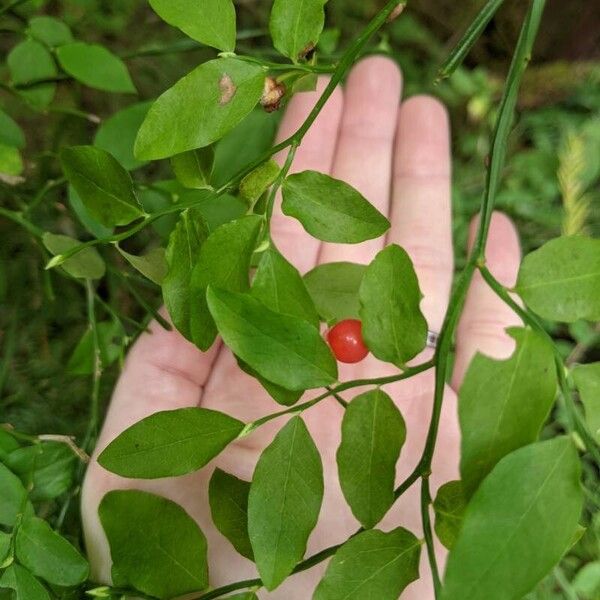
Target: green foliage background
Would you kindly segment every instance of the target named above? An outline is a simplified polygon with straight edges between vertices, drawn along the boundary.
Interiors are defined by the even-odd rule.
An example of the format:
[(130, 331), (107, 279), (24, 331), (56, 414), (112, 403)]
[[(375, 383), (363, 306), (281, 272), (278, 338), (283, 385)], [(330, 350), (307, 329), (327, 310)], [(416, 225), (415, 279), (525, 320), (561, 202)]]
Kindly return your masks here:
[[(520, 100), (520, 113), (497, 206), (517, 220), (525, 253), (562, 232), (600, 234), (600, 57), (596, 31), (600, 25), (600, 8), (582, 0), (566, 3), (550, 2), (543, 24), (535, 60), (527, 74)], [(140, 96), (104, 93), (69, 82), (59, 84), (54, 106), (64, 109), (44, 114), (32, 111), (10, 93), (0, 90), (0, 106), (24, 128), (26, 136), (24, 183), (17, 193), (10, 185), (0, 183), (0, 206), (20, 211), (44, 185), (63, 177), (55, 154), (62, 145), (90, 144), (100, 121), (135, 101), (154, 98), (196, 65), (214, 56), (214, 51), (201, 47), (161, 21), (143, 0), (29, 0), (1, 16), (0, 49), (4, 57), (21, 38), (29, 15), (43, 13), (58, 16), (70, 25), (79, 40), (101, 43), (125, 60)], [(64, 368), (87, 327), (85, 291), (78, 285), (42, 268), (46, 259), (28, 232), (0, 216), (0, 420), (32, 434), (50, 432), (81, 436), (86, 426), (90, 377), (75, 375)], [(513, 0), (488, 29), (467, 62), (449, 81), (434, 88), (432, 81), (442, 58), (481, 2), (474, 1), (414, 0), (406, 14), (387, 28), (370, 50), (389, 53), (402, 65), (406, 94), (428, 92), (442, 96), (452, 113), (454, 153), (454, 217), (458, 267), (462, 265), (468, 222), (478, 206), (484, 186), (484, 168), (502, 78), (522, 14), (522, 4)], [(530, 598), (600, 599), (600, 519), (588, 517), (590, 527), (563, 563)], [(110, 270), (99, 291), (105, 302), (120, 314), (142, 325), (151, 317), (148, 308), (160, 305), (160, 290), (125, 268), (124, 259), (119, 269)], [(322, 53), (334, 55), (382, 5), (378, 0), (330, 1), (327, 28), (320, 45)], [(43, 229), (85, 239), (87, 234), (72, 215), (64, 185), (57, 185), (29, 210), (31, 219)], [(271, 58), (266, 26), (271, 2), (260, 0), (238, 1), (239, 29), (245, 39), (239, 46)], [(582, 322), (569, 327), (546, 324), (566, 356), (596, 360), (600, 359), (600, 332)], [(118, 334), (113, 358), (117, 359), (102, 377), (101, 398), (107, 400), (119, 370), (124, 339)], [(76, 511), (70, 510), (63, 528), (75, 540), (79, 533)], [(123, 248), (139, 255), (152, 234), (144, 233)], [(138, 173), (137, 180), (171, 178), (170, 172), (157, 173), (155, 165)], [(588, 497), (588, 515), (598, 511), (600, 493)], [(589, 468), (587, 489), (597, 489), (598, 473)], [(562, 416), (557, 413), (549, 428), (560, 428)], [(278, 115), (270, 118), (267, 131), (273, 131)], [(8, 73), (1, 71), (0, 82), (8, 83)], [(134, 336), (137, 328), (128, 326), (127, 336)]]

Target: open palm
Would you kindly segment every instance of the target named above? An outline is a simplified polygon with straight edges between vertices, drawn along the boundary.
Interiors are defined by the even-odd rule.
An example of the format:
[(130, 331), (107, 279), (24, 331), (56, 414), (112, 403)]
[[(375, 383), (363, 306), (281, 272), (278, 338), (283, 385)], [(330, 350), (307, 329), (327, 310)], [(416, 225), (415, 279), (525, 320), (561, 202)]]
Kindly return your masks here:
[[(362, 61), (352, 70), (344, 90), (337, 89), (298, 150), (293, 171), (311, 169), (328, 173), (357, 187), (392, 223), (387, 237), (355, 245), (325, 244), (309, 236), (297, 222), (276, 211), (272, 223), (272, 236), (280, 251), (303, 273), (321, 263), (348, 261), (368, 264), (386, 242), (402, 245), (412, 257), (424, 297), (421, 307), (433, 332), (441, 329), (454, 272), (451, 227), (449, 127), (445, 110), (436, 100), (421, 95), (400, 103), (402, 82), (399, 70), (391, 60), (375, 56)], [(247, 423), (279, 409), (257, 382), (239, 369), (231, 352), (218, 342), (208, 353), (202, 353), (178, 333), (153, 324), (149, 334), (144, 334), (131, 351), (115, 391), (96, 453), (128, 426), (156, 411), (200, 405), (222, 411)], [(277, 419), (227, 448), (215, 461), (199, 472), (181, 478), (147, 481), (122, 479), (92, 462), (84, 484), (82, 510), (87, 544), (96, 580), (110, 581), (110, 552), (96, 512), (103, 495), (111, 489), (139, 488), (162, 495), (180, 504), (199, 524), (208, 539), (211, 586), (216, 586), (256, 576), (255, 566), (237, 553), (211, 522), (207, 488), (214, 466), (250, 481), (258, 456), (285, 421)], [(458, 478), (459, 439), (455, 390), (476, 350), (499, 357), (509, 355), (514, 344), (503, 329), (515, 323), (515, 317), (476, 277), (469, 293), (467, 304), (458, 332), (453, 386), (447, 389), (431, 480), (433, 493), (443, 482)], [(325, 494), (319, 522), (310, 539), (307, 555), (343, 541), (359, 527), (345, 501), (338, 483), (335, 455), (339, 442), (343, 408), (330, 397), (302, 415), (322, 455), (325, 480)], [(398, 482), (412, 471), (421, 456), (430, 417), (433, 393), (433, 373), (425, 372), (412, 379), (385, 387), (405, 417), (408, 433), (398, 466)], [(506, 217), (494, 215), (488, 247), (488, 266), (504, 284), (512, 284), (519, 262), (519, 246), (514, 228)], [(379, 527), (385, 530), (401, 525), (421, 536), (418, 484), (413, 486), (394, 506)], [(325, 566), (321, 565), (292, 577), (273, 593), (259, 592), (261, 598), (304, 600), (310, 597)], [(318, 97), (313, 93), (298, 95), (291, 101), (278, 135), (283, 140), (301, 124)], [(362, 363), (341, 367), (340, 380), (377, 377), (395, 372), (369, 355)], [(408, 587), (402, 598), (428, 600), (434, 596), (424, 556), (420, 580)]]

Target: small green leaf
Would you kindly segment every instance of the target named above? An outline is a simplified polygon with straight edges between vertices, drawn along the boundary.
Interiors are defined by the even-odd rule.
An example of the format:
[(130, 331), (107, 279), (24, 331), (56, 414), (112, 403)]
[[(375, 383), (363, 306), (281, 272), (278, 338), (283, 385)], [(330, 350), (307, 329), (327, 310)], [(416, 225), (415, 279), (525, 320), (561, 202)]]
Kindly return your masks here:
[(316, 46), (323, 29), (325, 21), (324, 6), (328, 0), (274, 0), (270, 20), (270, 30), (275, 48), (281, 53), (296, 62), (305, 58)]
[(18, 148), (0, 143), (0, 174), (15, 177), (22, 174), (24, 167), (22, 157)]
[(585, 410), (585, 416), (587, 425), (590, 431), (596, 440), (600, 442), (600, 363), (593, 363), (591, 364), (577, 365), (572, 372), (573, 378)]
[[(135, 155), (140, 160), (150, 160), (170, 157), (186, 151), (211, 145), (230, 131), (251, 112), (262, 96), (265, 74), (261, 66), (230, 58), (220, 58), (202, 64), (161, 95), (150, 110), (138, 134), (135, 147)], [(177, 115), (177, 119), (173, 121), (173, 115)]]
[(461, 473), (465, 494), (470, 497), (484, 477), (502, 457), (520, 447), (535, 442), (548, 415), (556, 394), (556, 378), (552, 346), (534, 330), (513, 328), (508, 331), (516, 341), (516, 350), (508, 360), (498, 361), (478, 353), (471, 363), (459, 392), (459, 416), (462, 435), (461, 450)]
[(280, 404), (286, 406), (290, 406), (296, 403), (304, 393), (303, 391), (295, 391), (289, 390), (282, 386), (269, 381), (262, 376), (243, 361), (236, 357), (238, 364), (243, 371), (256, 379), (273, 399)]
[(580, 236), (558, 238), (548, 242), (539, 249), (531, 253), (524, 259), (519, 272), (516, 290), (530, 308), (545, 319), (567, 322), (572, 322), (582, 319), (594, 321), (600, 320), (600, 240)]
[(72, 185), (68, 185), (68, 198), (69, 204), (76, 217), (87, 231), (97, 238), (100, 239), (111, 236), (114, 232), (114, 228), (110, 227), (106, 227), (97, 222), (92, 216), (81, 200), (81, 199)]
[(75, 146), (62, 149), (60, 156), (61, 163), (65, 175), (77, 192), (81, 200), (92, 217), (106, 227), (113, 227), (119, 225), (127, 225), (144, 214), (138, 202), (131, 177), (112, 155), (102, 149), (91, 146)]
[(239, 191), (241, 198), (245, 200), (249, 206), (253, 206), (275, 181), (280, 173), (281, 169), (277, 163), (271, 159), (258, 167), (241, 180)]
[(46, 521), (35, 517), (31, 517), (24, 520), (18, 530), (16, 538), (16, 555), (19, 562), (37, 576), (52, 584), (66, 587), (75, 586), (86, 581), (89, 573), (89, 566), (85, 558), (65, 539), (54, 531)]
[(188, 339), (191, 339), (191, 309), (192, 305), (190, 288), (193, 269), (200, 255), (200, 249), (208, 236), (208, 227), (199, 208), (188, 209), (182, 213), (176, 226), (170, 236), (165, 256), (168, 266), (168, 270), (162, 284), (163, 298), (174, 326)]
[(356, 243), (379, 237), (389, 229), (390, 222), (355, 189), (346, 183), (315, 171), (304, 171), (304, 172), (288, 176), (283, 183), (283, 198), (282, 209), (285, 214), (297, 218), (309, 234), (323, 241), (343, 243)]
[(251, 484), (217, 468), (212, 475), (209, 486), (209, 500), (213, 523), (217, 528), (231, 543), (239, 554), (253, 561), (253, 553), (248, 534), (248, 497)]
[(577, 595), (577, 598), (582, 598), (586, 600), (594, 600), (600, 596), (600, 561), (597, 561), (588, 563), (579, 570), (572, 582), (573, 589)]
[(210, 183), (214, 166), (214, 146), (210, 146), (196, 150), (192, 150), (176, 155), (171, 158), (171, 164), (174, 172), (177, 179), (184, 187), (194, 189), (205, 189), (211, 187)]
[[(18, 86), (32, 84), (54, 78), (58, 75), (56, 66), (51, 54), (43, 44), (29, 38), (14, 47), (9, 54), (6, 61), (13, 85)], [(20, 95), (24, 98), (33, 106), (41, 109), (47, 107), (53, 100), (56, 89), (56, 84), (51, 82), (37, 84), (27, 89), (19, 90)]]
[(0, 531), (0, 568), (2, 568), (4, 561), (8, 557), (11, 545), (12, 535)]
[(190, 289), (191, 304), (194, 308), (191, 312), (191, 332), (193, 341), (201, 350), (207, 350), (215, 340), (217, 333), (217, 328), (209, 311), (206, 299), (206, 291), (209, 285), (232, 291), (246, 291), (249, 287), (249, 272), (251, 260), (263, 222), (261, 216), (249, 215), (218, 227), (207, 239), (201, 248), (199, 256), (192, 273)]
[(446, 548), (451, 549), (454, 545), (459, 533), (467, 504), (463, 486), (461, 481), (450, 481), (441, 486), (433, 503), (433, 507), (435, 514), (435, 531), (437, 536), (440, 541)]
[(8, 114), (1, 110), (0, 111), (0, 144), (16, 148), (21, 149), (25, 146), (25, 136), (22, 129)]
[(281, 429), (273, 441), (263, 452), (256, 467), (251, 485), (248, 503), (248, 525), (250, 538), (258, 570), (266, 589), (272, 590), (279, 586), (303, 557), (309, 535), (316, 525), (322, 502), (324, 489), (321, 457), (301, 417), (294, 417)]
[(73, 38), (70, 28), (62, 21), (54, 17), (43, 15), (39, 15), (30, 19), (28, 33), (35, 39), (52, 48), (72, 42)]
[(0, 525), (13, 526), (17, 516), (21, 511), (27, 496), (26, 491), (19, 478), (8, 469), (5, 465), (0, 463), (0, 488), (3, 492), (0, 495)]
[(580, 482), (580, 466), (576, 450), (568, 438), (562, 437), (521, 448), (503, 458), (483, 482), (469, 503), (458, 538), (448, 558), (442, 600), (519, 600), (533, 588), (556, 564), (570, 546), (578, 524), (583, 500)]
[(167, 273), (168, 267), (166, 260), (166, 256), (165, 249), (161, 247), (156, 247), (145, 254), (140, 256), (131, 254), (125, 251), (117, 245), (117, 248), (120, 253), (134, 268), (151, 281), (160, 286), (162, 283)]
[[(103, 277), (105, 273), (105, 263), (95, 248), (86, 248), (61, 263), (62, 268), (73, 277), (85, 279), (99, 279)], [(81, 244), (79, 241), (64, 235), (47, 232), (43, 234), (42, 241), (45, 247), (55, 256), (59, 256)]]
[(319, 326), (319, 320), (316, 310), (302, 278), (297, 269), (282, 256), (275, 247), (271, 246), (263, 254), (252, 284), (251, 295), (262, 303), (268, 308), (276, 312), (301, 318), (317, 327)]
[(378, 530), (366, 531), (353, 537), (336, 552), (314, 594), (313, 600), (362, 600), (369, 598), (380, 600), (396, 600), (410, 583), (419, 577), (419, 562), (421, 543), (413, 534), (401, 527), (386, 533)]
[(4, 429), (0, 428), (0, 461), (4, 462), (7, 455), (20, 447), (19, 443), (9, 432)]
[(209, 309), (224, 341), (234, 353), (269, 381), (292, 390), (305, 390), (334, 384), (337, 378), (337, 364), (329, 348), (316, 328), (302, 319), (273, 312), (249, 295), (229, 292), (224, 290), (209, 288), (207, 295)]
[(365, 342), (372, 353), (381, 360), (402, 366), (424, 349), (427, 335), (427, 324), (419, 307), (422, 298), (417, 277), (408, 254), (397, 245), (390, 245), (380, 252), (366, 270), (361, 283), (359, 293), (361, 307), (359, 312), (362, 320), (362, 331)]
[[(119, 321), (114, 320), (112, 321), (104, 321), (98, 322), (96, 327), (100, 350), (101, 365), (104, 369), (109, 366), (122, 356), (124, 350), (125, 340), (125, 332), (122, 325)], [(67, 372), (73, 375), (89, 375), (93, 373), (95, 360), (94, 351), (94, 336), (92, 331), (88, 328), (83, 335), (74, 350), (66, 366)]]
[(136, 93), (136, 89), (125, 65), (122, 60), (103, 46), (95, 44), (89, 44), (82, 42), (74, 42), (61, 46), (55, 51), (60, 65), (65, 72), (83, 84), (93, 88), (110, 92), (125, 93)]
[(98, 457), (98, 462), (107, 470), (125, 477), (145, 479), (180, 476), (200, 469), (221, 452), (245, 428), (243, 423), (221, 412), (200, 408), (184, 408), (155, 413), (130, 426), (109, 444)]
[(384, 517), (394, 501), (394, 487), (396, 472), (396, 464), (406, 437), (406, 426), (400, 412), (390, 397), (379, 388), (362, 394), (354, 398), (346, 408), (342, 423), (342, 439), (336, 455), (340, 482), (343, 493), (354, 515), (366, 530), (373, 527)]
[(14, 600), (51, 600), (51, 596), (43, 585), (25, 568), (17, 564), (12, 563), (4, 572), (0, 578), (0, 588), (8, 588), (14, 590), (15, 593)]
[(108, 119), (104, 120), (98, 129), (94, 139), (94, 146), (111, 153), (120, 164), (127, 170), (133, 170), (144, 164), (136, 159), (133, 154), (134, 143), (139, 130), (153, 102), (141, 102), (129, 106), (111, 115)]
[(179, 505), (165, 498), (137, 490), (120, 490), (107, 493), (100, 503), (99, 516), (109, 542), (113, 564), (113, 577), (118, 574), (118, 585), (131, 586), (142, 592), (164, 600), (202, 590), (208, 586), (207, 547), (206, 538), (197, 524)]
[(365, 265), (346, 262), (337, 262), (319, 265), (305, 275), (304, 280), (309, 292), (322, 319), (328, 323), (340, 321), (346, 319), (359, 319), (359, 289), (366, 269)]
[(204, 0), (200, 3), (194, 0), (150, 0), (150, 5), (161, 18), (171, 25), (178, 28), (194, 40), (225, 52), (233, 52), (236, 44), (236, 18), (235, 9), (232, 0)]

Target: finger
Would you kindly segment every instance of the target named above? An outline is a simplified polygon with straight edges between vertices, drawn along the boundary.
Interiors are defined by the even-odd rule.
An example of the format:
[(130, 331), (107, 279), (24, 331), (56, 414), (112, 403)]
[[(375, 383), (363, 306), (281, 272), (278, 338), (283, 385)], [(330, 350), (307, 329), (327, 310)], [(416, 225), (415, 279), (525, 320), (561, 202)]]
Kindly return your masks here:
[(393, 181), (391, 216), (391, 228), (388, 238), (389, 242), (399, 244), (408, 252), (414, 264), (424, 298), (421, 307), (431, 330), (439, 331), (445, 314), (452, 280), (453, 266), (450, 189), (451, 173), (449, 124), (446, 109), (437, 99), (425, 96), (417, 96), (407, 100), (401, 105), (399, 113)]
[[(343, 106), (343, 97), (341, 89), (337, 88), (332, 95), (306, 135), (297, 151), (291, 170), (292, 173), (307, 170), (314, 170), (330, 174), (336, 145)], [(310, 270), (316, 264), (321, 242), (309, 235), (303, 228), (298, 220), (286, 216), (280, 211), (281, 199), (279, 194), (271, 223), (271, 232), (273, 240), (281, 252), (302, 272)], [(330, 80), (324, 77), (319, 79), (317, 90), (311, 93), (301, 93), (294, 96), (287, 109), (277, 137), (278, 142), (288, 138), (302, 125)], [(287, 154), (287, 149), (277, 155), (278, 163), (283, 163)]]
[[(514, 350), (514, 340), (504, 331), (508, 327), (521, 324), (519, 318), (489, 287), (480, 274), (476, 272), (467, 297), (464, 310), (457, 331), (457, 344), (455, 368), (453, 379), (453, 388), (458, 389), (473, 355), (478, 351), (496, 358), (507, 358)], [(511, 220), (502, 213), (494, 213), (491, 224), (487, 247), (487, 266), (494, 276), (505, 286), (510, 287), (515, 284), (521, 256), (518, 234)], [(477, 223), (475, 219), (471, 225), (470, 244), (473, 243)]]
[[(374, 56), (361, 61), (350, 73), (344, 92), (344, 110), (332, 172), (333, 176), (348, 183), (357, 189), (384, 215), (388, 215), (394, 137), (401, 91), (401, 74), (395, 62), (386, 57)], [(368, 263), (384, 245), (384, 237), (358, 244), (322, 244), (319, 262), (346, 261)]]

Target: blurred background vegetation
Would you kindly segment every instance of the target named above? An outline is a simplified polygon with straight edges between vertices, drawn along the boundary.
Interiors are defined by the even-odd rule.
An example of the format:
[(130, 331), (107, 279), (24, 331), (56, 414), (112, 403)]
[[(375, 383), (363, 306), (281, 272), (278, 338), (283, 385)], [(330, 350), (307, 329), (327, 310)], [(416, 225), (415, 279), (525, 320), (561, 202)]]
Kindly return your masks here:
[[(5, 0), (0, 5), (0, 106), (25, 132), (23, 181), (0, 180), (0, 207), (22, 212), (41, 229), (88, 240), (92, 233), (63, 182), (56, 151), (63, 145), (92, 143), (100, 126), (112, 115), (127, 106), (154, 98), (192, 68), (215, 55), (163, 23), (143, 0)], [(600, 2), (549, 0), (532, 65), (526, 77), (498, 206), (518, 222), (525, 252), (562, 233), (600, 233)], [(41, 245), (28, 231), (0, 215), (0, 420), (31, 434), (58, 433), (81, 436), (88, 420), (91, 365), (85, 287), (42, 268), (47, 258)], [(427, 92), (440, 96), (450, 109), (453, 127), (455, 236), (458, 268), (464, 259), (467, 224), (478, 206), (483, 188), (491, 129), (503, 80), (526, 4), (519, 0), (508, 0), (464, 64), (451, 79), (436, 86), (434, 80), (439, 63), (482, 4), (482, 0), (413, 0), (401, 18), (390, 24), (371, 46), (369, 51), (390, 53), (403, 68), (407, 94)], [(77, 40), (100, 43), (125, 60), (140, 95), (106, 93), (66, 80), (58, 82), (52, 106), (35, 109), (13, 90), (6, 57), (27, 35), (30, 17), (41, 14), (56, 16), (68, 24)], [(159, 289), (139, 278), (110, 247), (101, 250), (112, 266), (97, 291), (96, 306), (105, 336), (101, 398), (107, 401), (126, 347), (160, 304)], [(587, 531), (563, 563), (529, 598), (600, 600), (600, 519), (596, 516), (600, 495), (590, 494), (586, 517)], [(329, 0), (327, 28), (318, 49), (324, 60), (333, 60), (383, 4), (383, 0)], [(271, 141), (279, 116), (259, 113), (221, 143), (216, 166), (223, 177)], [(241, 53), (260, 53), (275, 60), (267, 33), (269, 0), (237, 0)], [(600, 329), (586, 322), (562, 327), (547, 325), (571, 362), (599, 360)], [(167, 163), (135, 170), (141, 196), (147, 210), (180, 197)], [(168, 234), (170, 222), (159, 221), (155, 230), (136, 237), (126, 248), (140, 252)], [(76, 510), (59, 517), (74, 538), (78, 535)], [(594, 466), (587, 465), (588, 489), (598, 489), (598, 474)], [(549, 432), (562, 428), (560, 413), (548, 425)], [(60, 504), (54, 497), (45, 508), (50, 517)], [(211, 207), (206, 212), (217, 221), (228, 217)], [(6, 123), (0, 122), (0, 137), (7, 134)], [(107, 144), (123, 142), (113, 133)], [(234, 199), (225, 210), (237, 211)]]

